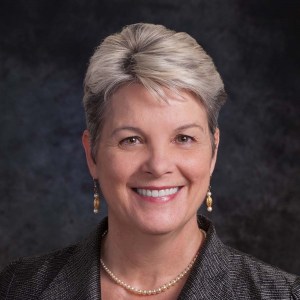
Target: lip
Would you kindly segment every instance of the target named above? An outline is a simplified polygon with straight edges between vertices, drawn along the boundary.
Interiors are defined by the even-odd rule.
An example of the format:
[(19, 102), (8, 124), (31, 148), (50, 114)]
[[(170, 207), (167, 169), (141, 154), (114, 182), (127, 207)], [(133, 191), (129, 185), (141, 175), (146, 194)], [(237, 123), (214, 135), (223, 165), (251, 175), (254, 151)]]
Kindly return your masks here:
[[(175, 200), (176, 196), (178, 195), (182, 188), (182, 186), (159, 186), (161, 187), (153, 186), (147, 186), (139, 187), (141, 186), (133, 188), (132, 189), (133, 191), (138, 198), (140, 200), (155, 203), (166, 203)], [(161, 196), (150, 196), (142, 195), (136, 191), (139, 189), (146, 190), (157, 191), (173, 189), (175, 188), (179, 188), (178, 189), (175, 193), (167, 195)]]
[(166, 189), (175, 188), (180, 188), (183, 186), (175, 185), (170, 186), (172, 185), (168, 186), (158, 186), (160, 187), (156, 186), (136, 186), (131, 188), (136, 189), (143, 189), (158, 190)]

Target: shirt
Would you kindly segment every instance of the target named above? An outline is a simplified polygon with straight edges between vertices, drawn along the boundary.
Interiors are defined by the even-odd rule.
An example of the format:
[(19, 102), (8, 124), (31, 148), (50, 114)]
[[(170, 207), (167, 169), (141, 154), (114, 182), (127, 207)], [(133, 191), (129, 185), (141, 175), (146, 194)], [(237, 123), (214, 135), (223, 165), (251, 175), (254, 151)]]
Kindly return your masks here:
[[(223, 244), (218, 237), (214, 225), (202, 216), (198, 216), (198, 226), (207, 232), (206, 237), (200, 253), (178, 298), (180, 300), (194, 300), (207, 299), (212, 300), (216, 299), (229, 300), (263, 299), (268, 300), (300, 300), (300, 279), (295, 275), (290, 274), (262, 262), (250, 256)], [(51, 300), (61, 300), (65, 299), (72, 300), (101, 300), (100, 267), (100, 258), (101, 236), (107, 229), (107, 217), (99, 225), (87, 238), (76, 244), (44, 255), (27, 258), (22, 258), (8, 265), (0, 274), (0, 300), (26, 300), (30, 299)]]

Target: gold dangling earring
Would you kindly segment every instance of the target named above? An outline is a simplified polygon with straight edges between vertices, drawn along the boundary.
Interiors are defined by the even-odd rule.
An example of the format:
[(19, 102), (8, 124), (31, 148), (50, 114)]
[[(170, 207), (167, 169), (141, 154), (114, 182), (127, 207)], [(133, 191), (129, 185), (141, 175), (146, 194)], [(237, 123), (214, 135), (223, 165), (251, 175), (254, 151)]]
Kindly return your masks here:
[(100, 207), (100, 198), (97, 185), (97, 180), (95, 179), (93, 179), (94, 185), (94, 212), (96, 215), (99, 211)]
[(211, 187), (210, 185), (208, 190), (206, 199), (207, 211), (211, 212), (212, 211), (212, 207), (213, 201), (211, 195), (212, 195), (211, 192)]

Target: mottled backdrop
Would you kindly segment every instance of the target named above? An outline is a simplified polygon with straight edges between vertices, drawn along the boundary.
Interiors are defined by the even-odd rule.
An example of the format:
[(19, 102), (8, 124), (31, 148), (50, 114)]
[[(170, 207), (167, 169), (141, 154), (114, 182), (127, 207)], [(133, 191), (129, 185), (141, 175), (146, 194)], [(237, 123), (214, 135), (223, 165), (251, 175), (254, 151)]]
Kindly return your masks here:
[(81, 134), (85, 127), (82, 105), (82, 82), (89, 57), (95, 48), (105, 36), (119, 30), (124, 25), (137, 22), (161, 23), (172, 29), (189, 32), (211, 54), (224, 80), (230, 99), (220, 115), (221, 141), (218, 164), (213, 178), (212, 189), (215, 206), (211, 216), (223, 241), (239, 249), (288, 271), (300, 274), (299, 250), (300, 246), (299, 161), (299, 52), (299, 1), (189, 0), (146, 0), (68, 1), (17, 0), (0, 2), (0, 126), (1, 132), (0, 155), (0, 267), (20, 256), (26, 256), (44, 252), (76, 242), (93, 229), (105, 213), (104, 205), (101, 216), (92, 213), (92, 182), (88, 173), (81, 144)]

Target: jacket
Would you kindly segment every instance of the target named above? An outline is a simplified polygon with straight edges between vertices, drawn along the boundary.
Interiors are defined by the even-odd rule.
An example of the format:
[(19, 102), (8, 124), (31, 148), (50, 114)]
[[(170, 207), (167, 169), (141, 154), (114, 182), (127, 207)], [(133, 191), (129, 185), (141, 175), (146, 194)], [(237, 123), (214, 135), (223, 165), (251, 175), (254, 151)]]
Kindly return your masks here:
[[(259, 261), (252, 257), (231, 248), (223, 244), (218, 237), (212, 223), (203, 217), (198, 216), (198, 225), (208, 233), (203, 246), (184, 287), (179, 296), (179, 300), (221, 299), (226, 300), (262, 299), (269, 300), (300, 300), (300, 278)], [(28, 258), (22, 258), (8, 265), (0, 274), (0, 300), (26, 300), (30, 299), (51, 300), (97, 300), (101, 299), (100, 268), (100, 238), (107, 229), (107, 219), (104, 219), (94, 231), (87, 238), (75, 245), (40, 256)]]

